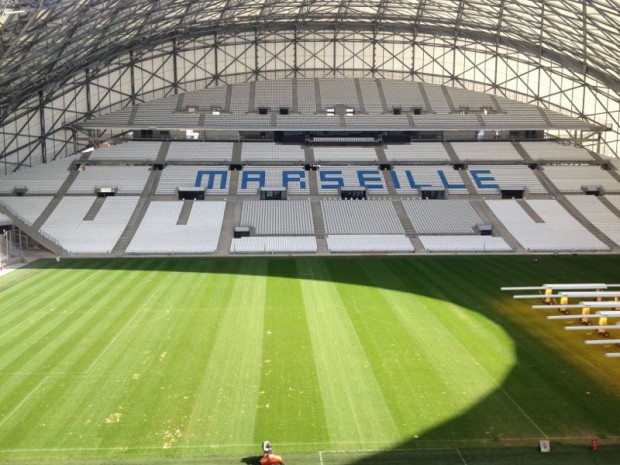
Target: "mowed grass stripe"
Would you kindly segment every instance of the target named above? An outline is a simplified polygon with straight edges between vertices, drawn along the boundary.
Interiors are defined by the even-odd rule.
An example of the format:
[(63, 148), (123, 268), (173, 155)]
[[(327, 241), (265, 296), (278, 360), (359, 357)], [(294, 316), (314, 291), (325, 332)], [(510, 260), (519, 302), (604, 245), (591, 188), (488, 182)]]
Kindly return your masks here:
[[(62, 421), (62, 413), (55, 420), (51, 413), (64, 411), (71, 412), (68, 416), (72, 421), (64, 423), (56, 440), (50, 439), (49, 448), (63, 440), (64, 448), (99, 447), (102, 455), (109, 454), (105, 449), (122, 448), (132, 445), (161, 449), (166, 443), (174, 444), (178, 437), (175, 433), (187, 419), (183, 409), (187, 410), (193, 390), (185, 384), (193, 372), (187, 368), (186, 360), (201, 360), (194, 351), (181, 350), (187, 335), (180, 331), (178, 322), (183, 321), (186, 326), (199, 327), (200, 320), (193, 321), (194, 314), (186, 318), (185, 301), (191, 298), (193, 292), (181, 292), (177, 294), (174, 289), (185, 291), (202, 285), (197, 275), (170, 270), (145, 272), (143, 281), (148, 286), (141, 290), (150, 298), (133, 307), (135, 319), (127, 329), (127, 337), (121, 337), (108, 346), (105, 359), (100, 360), (96, 366), (97, 376), (83, 376), (75, 379), (73, 386), (63, 397), (65, 402), (47, 416), (48, 421)], [(73, 393), (79, 401), (71, 405)], [(179, 302), (170, 302), (170, 295)]]
[(349, 317), (345, 303), (340, 297), (338, 289), (342, 284), (330, 282), (332, 278), (324, 261), (318, 260), (312, 263), (316, 280), (305, 280), (301, 282), (307, 317), (324, 407), (326, 421), (332, 448), (339, 448), (344, 444), (351, 448), (367, 448), (371, 444), (377, 446), (390, 444), (398, 438), (398, 431), (380, 387), (379, 381), (375, 378), (355, 328)]
[[(486, 405), (474, 422), (464, 425), (456, 421), (454, 429), (448, 431), (443, 429), (441, 434), (460, 438), (467, 437), (473, 439), (495, 439), (499, 437), (535, 437), (544, 435), (525, 413), (507, 395), (501, 393), (501, 385), (516, 363), (516, 353), (499, 353), (493, 348), (496, 344), (511, 347), (510, 337), (485, 318), (451, 302), (416, 294), (409, 294), (410, 303), (408, 307), (393, 307), (402, 327), (407, 329), (413, 342), (423, 354), (420, 363), (428, 364), (441, 382), (432, 381), (436, 386), (434, 390), (428, 385), (422, 391), (427, 398), (432, 391), (434, 397), (430, 412), (437, 415), (433, 422), (435, 428), (450, 419), (456, 418), (481, 402)], [(415, 272), (410, 278), (418, 281), (416, 285), (432, 296), (435, 276), (441, 276), (451, 282), (445, 271), (426, 268)], [(457, 336), (466, 326), (477, 326), (476, 333), (467, 332), (462, 340)], [(485, 365), (490, 359), (497, 367), (496, 372), (493, 376)], [(506, 425), (500, 418), (512, 418), (512, 424)], [(475, 357), (470, 349), (475, 346), (480, 358)], [(405, 276), (402, 270), (397, 270), (398, 275)], [(427, 413), (423, 418), (430, 419)], [(426, 264), (432, 268), (434, 264)]]
[[(49, 302), (49, 307), (54, 309), (43, 315), (39, 313), (32, 319), (27, 318), (21, 326), (20, 331), (16, 331), (5, 337), (5, 342), (0, 347), (0, 365), (2, 372), (36, 372), (37, 368), (32, 366), (29, 362), (38, 363), (36, 355), (44, 351), (49, 356), (50, 349), (62, 345), (63, 340), (68, 337), (72, 337), (73, 349), (85, 348), (89, 343), (83, 339), (88, 336), (82, 331), (97, 327), (93, 324), (88, 323), (94, 319), (99, 319), (116, 315), (114, 311), (110, 311), (110, 289), (117, 278), (113, 272), (97, 272), (96, 277), (88, 276), (87, 271), (78, 273), (82, 278), (81, 282), (59, 294), (57, 298)], [(55, 370), (46, 365), (41, 371), (50, 374)], [(132, 282), (121, 282), (125, 291), (131, 287)], [(60, 371), (69, 371), (64, 366)]]
[[(57, 310), (61, 302), (67, 302), (67, 293), (58, 292), (59, 287), (65, 291), (69, 290), (83, 281), (85, 274), (71, 270), (62, 270), (55, 272), (51, 270), (45, 272), (40, 276), (45, 284), (43, 285), (37, 280), (31, 284), (28, 280), (22, 284), (9, 290), (0, 303), (0, 336), (2, 340), (16, 331), (22, 330), (24, 324), (41, 318), (49, 313)], [(14, 274), (21, 274), (21, 270), (15, 270)], [(74, 296), (70, 293), (69, 298)]]
[(307, 259), (269, 260), (269, 280), (267, 290), (262, 357), (261, 363), (262, 373), (254, 442), (258, 443), (267, 438), (277, 445), (277, 451), (301, 450), (299, 444), (304, 444), (301, 449), (315, 449), (311, 442), (319, 444), (329, 444), (323, 406), (306, 315), (306, 309), (300, 283), (296, 278), (299, 274), (300, 262)]
[[(110, 311), (109, 303), (113, 297), (112, 293), (107, 292), (106, 297), (93, 302), (93, 311), (82, 313), (67, 312), (74, 317), (71, 323), (64, 327), (56, 325), (51, 333), (46, 336), (48, 342), (32, 356), (31, 361), (23, 368), (28, 369), (30, 364), (38, 364), (31, 369), (41, 371), (47, 369), (50, 374), (58, 373), (58, 376), (51, 377), (46, 384), (46, 396), (38, 403), (34, 399), (23, 406), (16, 418), (23, 422), (45, 426), (49, 424), (45, 418), (49, 413), (71, 415), (76, 397), (67, 398), (65, 394), (75, 379), (79, 379), (79, 369), (85, 367), (92, 360), (93, 347), (100, 349), (106, 340), (88, 340), (90, 333), (101, 331), (106, 325), (99, 322), (104, 315), (108, 320), (108, 324), (112, 325), (120, 320), (125, 322), (128, 317), (128, 312)], [(5, 428), (3, 441), (32, 443), (33, 439), (38, 442), (44, 440), (52, 429), (46, 427), (37, 432), (37, 427), (26, 436), (18, 428), (14, 431)], [(108, 290), (110, 280), (117, 279), (116, 272), (109, 272), (110, 276), (98, 281), (98, 285), (90, 288), (96, 297), (102, 289)], [(137, 273), (134, 278), (117, 281), (123, 284), (120, 291), (131, 294), (130, 288), (141, 279)], [(81, 296), (88, 294), (89, 289), (81, 289)], [(62, 421), (51, 421), (55, 425), (63, 425)], [(20, 389), (16, 389), (14, 394), (19, 395)], [(77, 306), (82, 305), (78, 298)]]
[(254, 443), (256, 414), (261, 376), (261, 359), (264, 329), (264, 313), (267, 283), (267, 261), (261, 260), (235, 261), (234, 286), (227, 291), (222, 288), (219, 304), (225, 309), (221, 314), (217, 327), (213, 328), (214, 340), (205, 356), (208, 360), (201, 375), (201, 385), (197, 392), (184, 445), (209, 445), (214, 453), (218, 451), (247, 451), (247, 447), (239, 447), (238, 444), (250, 444)]

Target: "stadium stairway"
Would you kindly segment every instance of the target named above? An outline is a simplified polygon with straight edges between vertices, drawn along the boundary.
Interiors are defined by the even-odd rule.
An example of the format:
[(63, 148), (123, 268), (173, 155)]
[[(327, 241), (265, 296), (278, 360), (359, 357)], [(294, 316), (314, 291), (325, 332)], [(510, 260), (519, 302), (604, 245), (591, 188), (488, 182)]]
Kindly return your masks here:
[(551, 181), (546, 175), (543, 170), (539, 169), (534, 169), (532, 171), (539, 181), (547, 191), (547, 192), (555, 197), (560, 197), (563, 195), (560, 191)]
[(384, 147), (381, 145), (376, 145), (375, 147), (375, 151), (377, 159), (379, 164), (387, 164), (389, 163), (386, 156)]
[(405, 208), (400, 200), (392, 200), (392, 204), (396, 212), (397, 216), (403, 227), (405, 234), (410, 237), (416, 234), (416, 232), (410, 219), (406, 212)]
[(467, 188), (469, 196), (470, 195), (476, 195), (477, 193), (476, 189), (471, 178), (468, 173), (468, 170), (462, 169), (463, 170), (458, 170), (460, 176), (463, 183)]
[(319, 196), (319, 193), (318, 182), (316, 174), (317, 172), (308, 171), (308, 184), (311, 197), (312, 196)]
[(545, 122), (549, 127), (553, 127), (553, 125), (552, 123), (544, 111), (545, 110), (541, 107), (537, 107), (539, 113)]
[(194, 204), (194, 200), (189, 200), (185, 199), (176, 223), (178, 225), (187, 225)]
[(441, 142), (450, 158), (452, 164), (460, 164), (462, 163), (458, 157), (458, 156), (456, 152), (452, 146), (450, 142)]
[(292, 78), (292, 106), (291, 110), (293, 114), (299, 113), (298, 96), (297, 82), (297, 78)]
[(452, 112), (456, 112), (457, 110), (453, 102), (446, 86), (441, 86), (441, 89), (443, 93), (451, 111)]
[(381, 79), (377, 78), (375, 81), (377, 86), (380, 102), (381, 100), (382, 109), (384, 114), (387, 114), (391, 111), (388, 108), (387, 102), (383, 88), (382, 81)]
[(119, 239), (112, 250), (112, 254), (124, 254), (127, 248), (134, 236), (145, 215), (150, 203), (150, 197), (155, 194), (162, 172), (158, 170), (152, 170), (146, 183), (141, 196), (129, 221)]
[(526, 151), (520, 142), (516, 141), (512, 143), (515, 149), (526, 163), (535, 163), (535, 161), (531, 158), (530, 154)]
[(391, 175), (389, 170), (385, 170), (383, 171), (382, 171), (385, 184), (387, 189), (390, 196), (397, 196), (398, 194), (394, 185), (393, 179)]
[(325, 224), (321, 208), (321, 201), (311, 201), (312, 216), (315, 234), (317, 245), (317, 254), (328, 254), (329, 252), (326, 237), (326, 231)]
[(242, 202), (230, 197), (226, 203), (223, 222), (215, 254), (222, 256), (228, 256), (231, 248), (235, 225), (240, 221), (241, 215)]
[(305, 145), (304, 144), (303, 149), (304, 149), (305, 163), (310, 165), (314, 165), (315, 161), (313, 149), (311, 146)]
[(97, 197), (93, 203), (91, 207), (83, 219), (85, 221), (93, 221), (96, 217), (104, 203), (106, 198), (104, 197)]
[[(233, 145), (232, 155), (231, 160), (231, 164), (236, 165), (241, 165), (242, 143), (243, 142), (234, 142)], [(236, 190), (233, 192), (236, 193)], [(232, 192), (234, 191), (230, 191), (228, 192)]]
[(363, 95), (360, 84), (358, 79), (354, 79), (354, 82), (357, 96), (360, 110), (361, 113), (366, 113), (364, 102)]
[(161, 145), (158, 153), (155, 160), (155, 163), (160, 164), (164, 164), (170, 147), (171, 143), (170, 141), (166, 141), (161, 143)]
[[(420, 82), (418, 82), (418, 86), (419, 90), (424, 102), (425, 106), (425, 112), (428, 113), (432, 113), (432, 106), (429, 99), (423, 84)], [(410, 121), (411, 126), (413, 122), (413, 121), (411, 117), (411, 113), (407, 113), (409, 117)]]
[(486, 224), (493, 224), (494, 236), (496, 232), (514, 251), (525, 251), (516, 239), (512, 235), (499, 219), (493, 214), (484, 201), (470, 201), (470, 204), (476, 213), (482, 220)]
[(618, 217), (620, 218), (620, 209), (616, 208), (616, 206), (609, 201), (605, 196), (599, 196), (598, 198), (601, 202), (604, 205)]

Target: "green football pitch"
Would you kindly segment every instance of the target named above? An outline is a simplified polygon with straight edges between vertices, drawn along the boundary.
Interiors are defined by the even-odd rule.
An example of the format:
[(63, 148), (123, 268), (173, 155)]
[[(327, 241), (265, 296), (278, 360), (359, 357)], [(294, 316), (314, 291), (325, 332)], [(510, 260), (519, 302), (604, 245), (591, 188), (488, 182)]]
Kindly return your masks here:
[[(607, 359), (603, 353), (620, 350), (617, 346), (585, 346), (589, 331), (564, 331), (564, 322), (546, 320), (551, 311), (537, 311), (498, 288), (558, 282), (620, 282), (620, 256), (487, 256), (474, 257), (386, 257), (198, 259), (190, 258), (40, 260), (0, 278), (0, 463), (47, 464), (254, 464), (262, 440), (269, 439), (289, 465), (402, 464), (468, 465), (499, 464), (620, 464), (620, 359)], [(551, 440), (551, 454), (537, 452), (539, 439)], [(590, 439), (599, 438), (600, 451), (589, 451)]]

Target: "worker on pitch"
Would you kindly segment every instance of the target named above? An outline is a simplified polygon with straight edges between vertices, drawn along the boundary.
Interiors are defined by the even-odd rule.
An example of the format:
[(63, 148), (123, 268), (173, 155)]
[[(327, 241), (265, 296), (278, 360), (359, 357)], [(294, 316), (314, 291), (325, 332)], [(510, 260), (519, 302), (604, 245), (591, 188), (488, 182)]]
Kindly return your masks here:
[(282, 457), (274, 454), (271, 445), (270, 441), (266, 440), (262, 442), (263, 457), (260, 460), (260, 465), (267, 465), (284, 464)]

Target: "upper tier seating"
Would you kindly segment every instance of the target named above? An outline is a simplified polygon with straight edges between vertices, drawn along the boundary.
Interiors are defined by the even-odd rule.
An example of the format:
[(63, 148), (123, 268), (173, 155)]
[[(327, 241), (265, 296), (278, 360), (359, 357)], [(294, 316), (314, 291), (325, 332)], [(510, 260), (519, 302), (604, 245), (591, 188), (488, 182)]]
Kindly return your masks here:
[(399, 145), (393, 144), (386, 146), (384, 150), (388, 161), (395, 162), (410, 162), (414, 161), (427, 162), (450, 162), (451, 159), (443, 144), (435, 142), (415, 142), (417, 143)]
[(376, 153), (374, 147), (355, 147), (333, 146), (316, 146), (314, 149), (314, 158), (317, 163), (330, 162), (377, 162)]
[(80, 171), (77, 177), (69, 188), (68, 193), (73, 194), (94, 194), (96, 188), (101, 187), (118, 187), (118, 194), (141, 194), (145, 186), (149, 176), (149, 167), (145, 166), (103, 166), (89, 165), (82, 171)]
[(353, 79), (343, 78), (338, 79), (322, 79), (318, 80), (320, 92), (321, 106), (324, 109), (332, 107), (339, 104), (343, 104), (360, 112), (360, 106), (356, 90), (355, 82)]
[(422, 86), (430, 104), (432, 112), (438, 114), (447, 114), (451, 112), (450, 106), (444, 94), (441, 86), (423, 83)]
[(376, 81), (373, 79), (359, 79), (358, 81), (363, 99), (365, 112), (371, 114), (379, 114), (383, 113), (383, 109)]
[(574, 218), (555, 200), (532, 200), (524, 201), (543, 222), (538, 222), (515, 200), (487, 200), (486, 202), (496, 216), (520, 244), (526, 249), (532, 251), (590, 251), (609, 250), (606, 246), (593, 235), (580, 223)]
[(490, 161), (495, 162), (499, 161), (504, 162), (523, 162), (522, 158), (511, 142), (451, 142), (452, 147), (461, 161)]
[(280, 163), (284, 162), (304, 164), (305, 160), (305, 154), (303, 148), (299, 145), (283, 145), (270, 143), (250, 142), (244, 142), (242, 145), (241, 162), (246, 162)]
[(400, 108), (404, 111), (409, 111), (413, 108), (426, 109), (426, 105), (419, 86), (407, 81), (386, 80), (381, 82), (388, 109), (388, 112), (394, 108)]
[(592, 156), (584, 149), (576, 147), (571, 145), (555, 143), (555, 142), (548, 141), (546, 142), (521, 142), (522, 146), (531, 158), (536, 161), (593, 161)]
[(316, 113), (317, 109), (315, 86), (315, 83), (314, 79), (306, 78), (301, 78), (297, 80), (298, 108), (298, 112), (302, 114), (311, 114)]
[(152, 201), (140, 225), (126, 251), (127, 253), (160, 254), (177, 253), (175, 254), (213, 253), (217, 248), (225, 211), (226, 202), (194, 201), (186, 224), (178, 224), (184, 201)]
[(42, 232), (55, 239), (68, 252), (77, 254), (110, 253), (118, 241), (134, 211), (139, 199), (137, 196), (127, 197), (109, 197), (105, 199), (102, 206), (93, 220), (84, 220), (95, 201), (102, 201), (94, 197), (69, 196), (63, 198), (41, 228)]
[(620, 192), (620, 183), (615, 179), (606, 171), (597, 166), (544, 166), (544, 173), (559, 190), (564, 193), (574, 193), (581, 192), (583, 186), (601, 186), (607, 192)]
[(28, 187), (28, 194), (55, 194), (60, 188), (69, 174), (70, 164), (78, 158), (73, 156), (29, 168), (23, 168), (18, 171), (7, 176), (0, 177), (0, 194), (11, 194), (14, 188)]
[(145, 161), (152, 162), (156, 159), (161, 146), (161, 142), (149, 141), (135, 141), (111, 146), (106, 148), (100, 148), (95, 150), (90, 154), (88, 159), (94, 161), (121, 160), (134, 162)]
[(321, 207), (325, 223), (326, 232), (330, 235), (339, 234), (351, 235), (360, 234), (404, 234), (404, 230), (391, 201), (357, 201), (353, 200), (347, 201), (321, 201)]
[(230, 111), (233, 113), (247, 113), (249, 109), (250, 101), (250, 83), (239, 83), (231, 87), (232, 91), (230, 105)]
[(199, 163), (203, 162), (230, 163), (232, 157), (233, 147), (233, 143), (229, 142), (171, 142), (165, 161), (168, 163), (180, 161), (187, 162), (194, 162)]
[(240, 226), (247, 226), (253, 228), (256, 235), (314, 235), (314, 229), (312, 217), (311, 204), (307, 201), (245, 201), (243, 204)]
[(476, 225), (484, 223), (467, 200), (403, 200), (402, 203), (413, 226), (418, 234), (474, 234)]
[(483, 108), (494, 108), (494, 104), (489, 94), (477, 92), (472, 92), (462, 88), (454, 87), (446, 87), (447, 91), (454, 106), (457, 110), (461, 108), (466, 107), (472, 110), (479, 110)]
[(273, 110), (277, 110), (280, 108), (285, 108), (292, 109), (293, 105), (293, 101), (292, 80), (281, 79), (279, 80), (268, 80), (256, 81), (255, 90), (255, 101), (254, 105), (256, 109), (263, 108), (268, 108)]
[(183, 100), (183, 108), (192, 107), (196, 107), (200, 110), (211, 110), (213, 107), (223, 109), (225, 105), (226, 95), (226, 86), (217, 86), (212, 88), (204, 89), (199, 91), (186, 93)]

